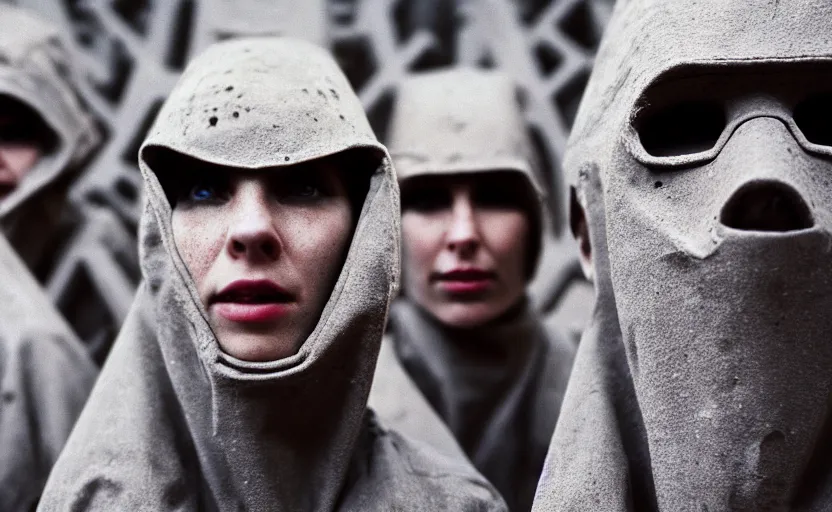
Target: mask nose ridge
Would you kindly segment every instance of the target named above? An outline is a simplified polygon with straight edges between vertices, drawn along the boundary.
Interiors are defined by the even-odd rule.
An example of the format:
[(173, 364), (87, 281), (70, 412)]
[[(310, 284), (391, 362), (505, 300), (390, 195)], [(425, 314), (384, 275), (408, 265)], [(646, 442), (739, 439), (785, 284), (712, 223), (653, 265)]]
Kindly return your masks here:
[(744, 184), (735, 191), (722, 208), (720, 215), (720, 222), (730, 228), (747, 231), (778, 232), (796, 231), (812, 228), (815, 224), (811, 211), (806, 201), (798, 191), (786, 183), (776, 180), (765, 179), (751, 181)]

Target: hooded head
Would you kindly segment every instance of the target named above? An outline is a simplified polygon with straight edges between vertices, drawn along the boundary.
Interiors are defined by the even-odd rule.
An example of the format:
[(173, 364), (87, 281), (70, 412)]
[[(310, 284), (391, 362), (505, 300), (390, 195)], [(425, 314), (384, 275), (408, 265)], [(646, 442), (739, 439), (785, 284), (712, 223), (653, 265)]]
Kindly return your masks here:
[(419, 74), (405, 81), (399, 89), (391, 130), (390, 145), (403, 195), (403, 218), (404, 280), (406, 293), (441, 322), (460, 327), (480, 325), (498, 316), (517, 303), (524, 294), (525, 286), (534, 274), (540, 251), (542, 235), (542, 190), (536, 178), (533, 154), (512, 81), (501, 73), (462, 69)]
[(565, 158), (565, 170), (585, 211), (576, 204), (572, 221), (584, 242), (584, 254), (593, 258), (600, 309), (615, 309), (636, 399), (643, 418), (659, 509), (779, 510), (802, 499), (812, 500), (813, 472), (824, 470), (818, 446), (825, 445), (832, 378), (832, 318), (832, 272), (828, 263), (832, 249), (832, 190), (827, 183), (832, 167), (832, 139), (827, 120), (832, 109), (832, 52), (827, 42), (832, 25), (832, 5), (814, 0), (731, 2), (717, 1), (619, 0), (578, 113)]
[(93, 120), (80, 103), (71, 66), (71, 59), (62, 43), (57, 29), (15, 7), (0, 4), (0, 19), (6, 28), (0, 35), (0, 103), (3, 111), (0, 120), (0, 223), (4, 232), (27, 263), (31, 265), (35, 256), (42, 252), (51, 228), (57, 223), (59, 213), (65, 202), (69, 180), (95, 147), (99, 138)]

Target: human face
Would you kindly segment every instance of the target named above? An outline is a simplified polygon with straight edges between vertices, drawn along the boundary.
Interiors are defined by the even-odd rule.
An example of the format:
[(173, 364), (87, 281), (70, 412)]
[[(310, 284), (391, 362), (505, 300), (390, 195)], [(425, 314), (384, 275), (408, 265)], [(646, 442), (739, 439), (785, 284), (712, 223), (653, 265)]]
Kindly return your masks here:
[(515, 173), (482, 173), (460, 176), (428, 176), (412, 178), (402, 185), (402, 229), (404, 264), (403, 269), (405, 291), (409, 297), (444, 324), (463, 328), (479, 326), (499, 316), (520, 300), (525, 290), (529, 221), (520, 207), (524, 188), (523, 177)]
[(38, 141), (27, 135), (28, 131), (25, 126), (17, 116), (5, 114), (0, 110), (0, 200), (9, 195), (20, 183), (40, 158), (42, 152)]
[(176, 245), (194, 281), (211, 326), (222, 349), (231, 356), (248, 361), (270, 361), (293, 355), (315, 327), (341, 269), (352, 234), (353, 216), (346, 187), (336, 166), (314, 163), (263, 172), (200, 170), (199, 178), (183, 180), (173, 212), (172, 225)]

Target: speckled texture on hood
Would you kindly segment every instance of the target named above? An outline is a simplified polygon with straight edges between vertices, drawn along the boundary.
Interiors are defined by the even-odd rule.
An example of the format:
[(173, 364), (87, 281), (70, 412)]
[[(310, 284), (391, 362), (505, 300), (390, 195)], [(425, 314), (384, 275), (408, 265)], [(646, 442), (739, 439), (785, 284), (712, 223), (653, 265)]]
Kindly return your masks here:
[[(0, 202), (0, 226), (22, 258), (30, 265), (45, 248), (51, 225), (55, 224), (66, 195), (66, 174), (78, 171), (77, 165), (85, 159), (98, 143), (99, 135), (92, 118), (80, 104), (74, 84), (77, 77), (72, 74), (71, 58), (62, 42), (57, 28), (16, 7), (0, 4), (0, 21), (5, 29), (0, 31), (0, 95), (6, 95), (26, 105), (39, 114), (47, 126), (58, 136), (58, 147), (51, 152), (44, 155), (17, 188)], [(35, 225), (39, 226), (38, 231), (30, 228)], [(52, 193), (52, 188), (61, 188)]]
[[(779, 74), (789, 95), (807, 92), (795, 77), (807, 70), (817, 72), (832, 62), (832, 4), (818, 0), (730, 2), (720, 1), (629, 0), (617, 4), (579, 111), (565, 158), (565, 170), (588, 212), (598, 299), (591, 326), (584, 335), (537, 495), (535, 510), (820, 511), (832, 508), (830, 398), (832, 391), (832, 318), (828, 313), (832, 304), (832, 215), (832, 190), (823, 182), (832, 170), (828, 150), (809, 144), (793, 123), (790, 111), (772, 109), (765, 84)], [(760, 79), (746, 91), (745, 109), (708, 154), (653, 158), (639, 152), (639, 139), (630, 121), (646, 103), (638, 101), (652, 83), (686, 76), (694, 81), (678, 83), (675, 94), (696, 96), (695, 79), (708, 76), (742, 80), (756, 73)], [(743, 190), (758, 185), (789, 191), (811, 212), (812, 224), (789, 231), (764, 231), (727, 225), (725, 214)]]
[[(145, 281), (78, 426), (49, 481), (40, 510), (240, 510), (252, 511), (393, 510), (501, 510), (499, 497), (470, 469), (423, 449), (379, 424), (365, 406), (389, 304), (397, 287), (399, 256), (398, 190), (386, 150), (375, 139), (353, 91), (331, 57), (318, 47), (292, 39), (243, 39), (216, 44), (191, 63), (161, 111), (139, 154), (147, 200), (141, 224), (141, 261)], [(294, 356), (263, 363), (244, 362), (224, 354), (210, 329), (192, 279), (177, 251), (171, 232), (171, 209), (146, 155), (160, 146), (216, 164), (249, 169), (274, 168), (362, 147), (379, 157), (343, 268), (316, 327)]]

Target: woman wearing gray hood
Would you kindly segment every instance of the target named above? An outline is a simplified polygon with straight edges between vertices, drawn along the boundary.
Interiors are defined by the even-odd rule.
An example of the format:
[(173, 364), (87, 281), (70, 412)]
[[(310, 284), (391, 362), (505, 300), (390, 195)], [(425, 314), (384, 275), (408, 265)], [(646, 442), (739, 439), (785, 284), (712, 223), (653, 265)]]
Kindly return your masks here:
[[(390, 321), (390, 342), (384, 345), (370, 401), (383, 419), (451, 454), (454, 441), (503, 496), (512, 511), (529, 510), (569, 374), (575, 346), (571, 340), (553, 328), (545, 326), (526, 298), (526, 286), (536, 270), (543, 230), (541, 191), (534, 174), (532, 154), (512, 81), (502, 74), (466, 69), (427, 73), (407, 80), (399, 89), (391, 136), (391, 150), (402, 191), (403, 285), (405, 297), (393, 304)], [(441, 435), (449, 429), (453, 437), (450, 442)]]
[(59, 217), (66, 202), (67, 188), (78, 169), (95, 147), (99, 138), (93, 119), (80, 103), (71, 73), (70, 57), (56, 28), (25, 11), (8, 5), (0, 5), (0, 19), (5, 27), (15, 29), (0, 31), (0, 158), (0, 227), (28, 266), (33, 269), (40, 265), (59, 221)]
[(583, 336), (535, 502), (535, 511), (777, 511), (832, 511), (832, 231), (832, 84), (832, 3), (809, 0), (759, 2), (628, 0), (617, 4), (580, 107), (563, 164), (575, 193), (572, 222), (599, 297), (591, 324)]
[(52, 239), (65, 203), (66, 188), (72, 173), (89, 154), (98, 137), (91, 119), (82, 109), (67, 74), (68, 58), (55, 28), (19, 9), (0, 3), (0, 18), (5, 29), (0, 32), (0, 232), (0, 341), (0, 511), (28, 511), (35, 506), (51, 469), (79, 414), (96, 378), (97, 370), (78, 339), (53, 305), (30, 271), (44, 259), (46, 244)]
[(190, 64), (164, 106), (140, 151), (140, 168), (145, 181), (146, 205), (141, 222), (141, 263), (145, 281), (81, 419), (48, 482), (40, 511), (182, 510), (311, 511), (350, 510), (505, 510), (496, 493), (470, 468), (418, 446), (380, 424), (366, 404), (390, 299), (396, 290), (398, 271), (398, 191), (386, 149), (376, 141), (355, 94), (330, 56), (321, 48), (288, 39), (250, 39), (216, 44)]

